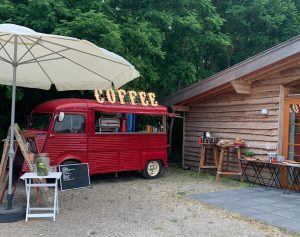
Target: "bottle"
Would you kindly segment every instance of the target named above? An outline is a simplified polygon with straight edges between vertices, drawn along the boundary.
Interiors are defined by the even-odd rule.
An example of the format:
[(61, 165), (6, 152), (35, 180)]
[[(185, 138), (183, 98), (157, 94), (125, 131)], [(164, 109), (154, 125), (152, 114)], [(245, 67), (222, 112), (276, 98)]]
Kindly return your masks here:
[(40, 176), (47, 176), (49, 172), (50, 164), (50, 160), (48, 156), (48, 154), (44, 153), (39, 153), (36, 159), (36, 165), (37, 175)]

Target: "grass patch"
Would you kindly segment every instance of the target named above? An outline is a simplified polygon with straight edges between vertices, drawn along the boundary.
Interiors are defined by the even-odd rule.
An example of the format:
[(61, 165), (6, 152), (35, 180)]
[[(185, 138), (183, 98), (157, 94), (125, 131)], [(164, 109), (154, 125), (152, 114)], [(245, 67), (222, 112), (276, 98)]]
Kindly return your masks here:
[(179, 219), (174, 218), (170, 219), (170, 222), (173, 223), (177, 223), (179, 221), (177, 220)]
[(186, 196), (187, 193), (183, 191), (181, 192), (177, 192), (177, 196), (182, 197)]
[[(193, 178), (195, 178), (195, 180), (198, 180), (198, 171), (188, 170), (182, 169), (178, 164), (176, 165), (170, 165), (168, 169), (168, 172), (170, 172), (170, 174), (178, 176), (185, 176)], [(245, 182), (241, 182), (241, 181), (237, 179), (231, 178), (225, 176), (221, 176), (220, 183), (221, 185), (222, 183), (224, 184), (236, 187), (247, 187), (249, 183)], [(216, 182), (216, 174), (206, 173), (201, 172), (199, 176), (199, 181), (209, 181)]]

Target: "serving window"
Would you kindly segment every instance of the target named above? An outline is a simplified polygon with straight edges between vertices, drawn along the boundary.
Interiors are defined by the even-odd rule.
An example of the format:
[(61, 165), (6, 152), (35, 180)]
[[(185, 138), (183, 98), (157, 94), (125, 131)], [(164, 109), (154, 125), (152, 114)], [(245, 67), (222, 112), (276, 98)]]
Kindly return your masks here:
[(57, 133), (64, 133), (83, 134), (85, 131), (85, 120), (83, 115), (73, 114), (66, 114), (64, 117), (63, 121), (56, 121), (54, 127), (54, 132)]
[(96, 112), (95, 115), (95, 131), (96, 133), (115, 132), (119, 132), (120, 128), (120, 120), (118, 115), (116, 114), (108, 113), (104, 113)]
[(95, 111), (95, 133), (154, 133), (166, 133), (166, 115), (156, 115), (158, 116), (152, 115), (137, 114), (127, 113), (107, 113), (103, 112)]

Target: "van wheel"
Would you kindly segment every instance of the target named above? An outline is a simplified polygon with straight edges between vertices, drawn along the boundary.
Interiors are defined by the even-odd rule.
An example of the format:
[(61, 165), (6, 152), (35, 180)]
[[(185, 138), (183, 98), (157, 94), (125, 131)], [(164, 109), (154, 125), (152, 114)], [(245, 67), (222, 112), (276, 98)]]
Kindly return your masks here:
[(157, 160), (150, 160), (152, 161), (148, 161), (142, 173), (145, 178), (148, 179), (152, 179), (157, 178), (161, 176), (164, 170), (164, 167), (163, 169), (161, 161)]

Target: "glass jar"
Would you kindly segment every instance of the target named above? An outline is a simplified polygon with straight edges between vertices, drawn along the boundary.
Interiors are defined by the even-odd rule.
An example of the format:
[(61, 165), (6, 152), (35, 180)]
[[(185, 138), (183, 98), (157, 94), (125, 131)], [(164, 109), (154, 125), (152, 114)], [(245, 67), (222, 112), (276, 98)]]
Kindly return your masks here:
[(47, 176), (49, 172), (50, 166), (50, 160), (47, 154), (45, 153), (39, 153), (36, 159), (36, 167), (37, 175), (40, 176)]

